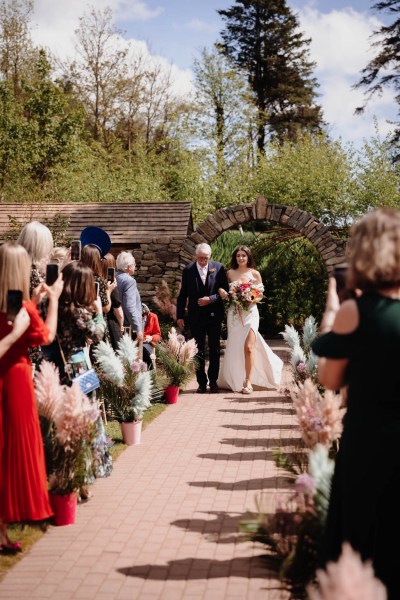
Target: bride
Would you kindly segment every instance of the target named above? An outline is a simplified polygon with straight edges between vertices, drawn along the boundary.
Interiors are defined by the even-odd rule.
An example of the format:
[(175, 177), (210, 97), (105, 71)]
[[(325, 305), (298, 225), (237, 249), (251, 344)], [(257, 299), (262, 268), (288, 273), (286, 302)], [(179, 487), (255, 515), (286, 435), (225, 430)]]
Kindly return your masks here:
[[(228, 336), (224, 358), (218, 381), (218, 387), (240, 391), (244, 394), (250, 394), (253, 390), (252, 384), (266, 388), (277, 388), (280, 383), (283, 362), (268, 346), (258, 331), (259, 321), (259, 312), (256, 304), (252, 302), (247, 310), (243, 310), (233, 305), (229, 308), (227, 318)], [(250, 249), (246, 246), (240, 246), (232, 253), (231, 266), (227, 273), (231, 291), (234, 283), (254, 283), (263, 285), (260, 273), (254, 269), (254, 260)], [(218, 291), (222, 299), (226, 300), (230, 295), (220, 287)]]

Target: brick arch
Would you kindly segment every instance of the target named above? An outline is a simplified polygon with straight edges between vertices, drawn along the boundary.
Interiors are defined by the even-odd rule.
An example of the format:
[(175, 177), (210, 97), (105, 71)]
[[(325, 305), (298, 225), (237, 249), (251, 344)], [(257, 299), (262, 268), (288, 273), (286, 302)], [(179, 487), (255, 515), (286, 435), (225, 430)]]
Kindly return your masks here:
[(344, 260), (345, 241), (332, 236), (329, 228), (319, 221), (310, 213), (295, 207), (273, 204), (269, 204), (266, 198), (258, 196), (254, 203), (242, 204), (219, 209), (213, 214), (208, 216), (183, 243), (180, 255), (180, 262), (181, 268), (193, 260), (196, 245), (205, 242), (209, 244), (225, 231), (237, 227), (242, 224), (257, 221), (266, 221), (284, 226), (301, 234), (312, 242), (320, 254), (325, 263), (328, 272)]

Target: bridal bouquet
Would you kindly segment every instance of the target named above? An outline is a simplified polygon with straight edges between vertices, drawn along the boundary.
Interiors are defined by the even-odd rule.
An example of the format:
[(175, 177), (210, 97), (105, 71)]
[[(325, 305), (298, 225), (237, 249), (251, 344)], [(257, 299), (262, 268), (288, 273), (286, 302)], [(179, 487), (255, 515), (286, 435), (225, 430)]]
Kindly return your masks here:
[(264, 287), (262, 283), (258, 283), (254, 281), (242, 282), (238, 280), (230, 283), (229, 288), (229, 293), (228, 302), (229, 306), (232, 305), (238, 310), (247, 311), (251, 305), (261, 301), (263, 297)]

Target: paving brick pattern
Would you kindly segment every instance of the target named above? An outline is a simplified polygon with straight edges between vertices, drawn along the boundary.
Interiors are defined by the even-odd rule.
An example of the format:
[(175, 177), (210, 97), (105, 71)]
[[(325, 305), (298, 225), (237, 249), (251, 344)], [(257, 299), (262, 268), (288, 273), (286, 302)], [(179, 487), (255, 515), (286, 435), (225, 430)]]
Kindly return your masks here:
[[(6, 576), (0, 584), (0, 599), (5, 600), (31, 598), (63, 600), (81, 599), (112, 600), (217, 600), (221, 599), (280, 600), (288, 597), (262, 560), (263, 547), (242, 539), (238, 533), (239, 522), (255, 510), (255, 500), (261, 493), (266, 510), (273, 510), (277, 494), (285, 488), (286, 483), (272, 462), (271, 451), (275, 446), (289, 442), (295, 434), (292, 410), (282, 391), (257, 391), (249, 397), (231, 393), (196, 395), (194, 381), (187, 391), (179, 396), (178, 403), (169, 407), (143, 432), (142, 445), (128, 448), (118, 459), (111, 477), (96, 481), (90, 502), (78, 506), (76, 525), (66, 527), (51, 527), (46, 534)], [(282, 342), (274, 341), (270, 346), (284, 358), (288, 355)], [(281, 390), (285, 387), (289, 375), (286, 366)]]

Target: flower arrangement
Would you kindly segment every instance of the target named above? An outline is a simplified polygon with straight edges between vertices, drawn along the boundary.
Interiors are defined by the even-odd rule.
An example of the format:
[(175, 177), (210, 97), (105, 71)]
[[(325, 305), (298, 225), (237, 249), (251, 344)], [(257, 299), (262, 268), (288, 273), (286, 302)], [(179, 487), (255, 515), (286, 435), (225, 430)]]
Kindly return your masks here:
[(309, 472), (298, 475), (296, 479), (293, 492), (278, 498), (276, 512), (271, 515), (262, 506), (262, 496), (258, 498), (257, 506), (259, 513), (257, 519), (241, 522), (241, 529), (251, 540), (261, 542), (267, 546), (272, 557), (280, 578), (290, 590), (294, 597), (304, 597), (306, 585), (312, 580), (317, 564), (317, 553), (326, 520), (331, 481), (334, 465), (325, 446), (319, 444), (309, 451)]
[(302, 383), (308, 378), (310, 378), (317, 383), (317, 359), (311, 349), (311, 345), (317, 334), (317, 325), (314, 317), (310, 316), (305, 320), (301, 336), (292, 325), (286, 325), (284, 330), (281, 334), (290, 347), (290, 364), (292, 369), (293, 379), (295, 384)]
[(343, 428), (343, 419), (346, 409), (342, 407), (342, 400), (341, 395), (328, 390), (321, 394), (318, 389), (317, 385), (313, 382), (311, 378), (307, 378), (304, 383), (300, 383), (292, 393), (292, 398), (298, 421), (299, 427), (303, 440), (307, 447), (312, 448), (318, 443), (321, 443), (329, 449), (340, 438)]
[(40, 371), (35, 374), (35, 385), (37, 402), (45, 448), (46, 465), (49, 481), (49, 490), (54, 493), (67, 494), (75, 491), (85, 484), (92, 475), (95, 467), (95, 457), (93, 453), (93, 446), (96, 436), (96, 423), (99, 417), (99, 410), (82, 392), (78, 383), (73, 383), (71, 387), (60, 384), (59, 371), (51, 362), (42, 361)]
[(232, 305), (238, 311), (248, 311), (251, 305), (261, 301), (263, 297), (264, 288), (263, 284), (252, 281), (244, 282), (239, 281), (234, 281), (229, 284), (229, 293), (227, 301), (229, 306)]
[(156, 351), (157, 359), (166, 381), (166, 385), (171, 385), (179, 387), (184, 387), (190, 380), (194, 372), (195, 362), (195, 358), (197, 354), (197, 346), (194, 339), (190, 339), (186, 341), (184, 336), (177, 333), (175, 328), (171, 328), (166, 341), (162, 341), (156, 345)]
[(147, 371), (147, 366), (142, 360), (138, 359), (138, 352), (137, 343), (131, 339), (126, 333), (119, 342), (116, 354), (109, 343), (103, 341), (99, 343), (94, 351), (97, 366), (100, 372), (101, 390), (112, 414), (120, 422), (130, 422), (142, 420), (145, 411), (150, 407), (153, 389), (153, 382), (151, 372)]
[(319, 589), (314, 586), (308, 587), (308, 594), (309, 600), (386, 600), (387, 596), (385, 588), (381, 581), (375, 578), (373, 569), (370, 563), (362, 563), (360, 556), (351, 547), (348, 543), (344, 543), (342, 549), (342, 553), (337, 563), (328, 563), (326, 571), (321, 570), (317, 570), (316, 576), (319, 585)]

